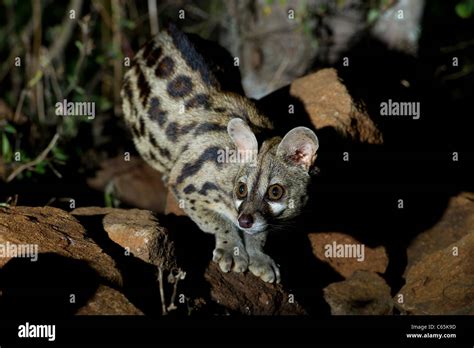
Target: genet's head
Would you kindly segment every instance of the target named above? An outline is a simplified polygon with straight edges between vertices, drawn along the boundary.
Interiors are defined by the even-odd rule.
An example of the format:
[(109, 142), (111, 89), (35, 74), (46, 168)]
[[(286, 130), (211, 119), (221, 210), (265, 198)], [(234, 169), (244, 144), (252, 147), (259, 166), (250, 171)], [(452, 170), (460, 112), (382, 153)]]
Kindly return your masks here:
[[(283, 139), (276, 137), (265, 141), (259, 150), (257, 139), (248, 125), (242, 119), (236, 118), (230, 121), (227, 129), (242, 159), (239, 172), (234, 183), (233, 197), (237, 214), (234, 223), (246, 233), (253, 234), (266, 230), (279, 222), (295, 217), (299, 214), (307, 201), (307, 189), (310, 182), (310, 176), (309, 172), (314, 163), (319, 145), (317, 137), (313, 131), (305, 127), (297, 127), (288, 132)], [(257, 156), (248, 155), (253, 153)]]

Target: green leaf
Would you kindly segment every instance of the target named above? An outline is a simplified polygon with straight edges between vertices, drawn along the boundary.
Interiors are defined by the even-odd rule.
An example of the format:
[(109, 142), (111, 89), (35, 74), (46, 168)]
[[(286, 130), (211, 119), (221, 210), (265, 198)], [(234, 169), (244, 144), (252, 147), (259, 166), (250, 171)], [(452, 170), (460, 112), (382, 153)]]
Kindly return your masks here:
[(134, 22), (130, 20), (126, 19), (124, 21), (123, 19), (122, 26), (124, 27), (131, 30), (135, 29), (136, 26)]
[(82, 87), (78, 86), (75, 86), (74, 89), (74, 91), (78, 93), (80, 95), (84, 95), (85, 91)]
[(112, 108), (113, 103), (106, 98), (107, 97), (99, 96), (99, 110), (102, 111), (106, 111)]
[(379, 10), (375, 9), (370, 9), (367, 15), (367, 22), (370, 24), (374, 22), (379, 16)]
[(16, 130), (12, 125), (8, 124), (3, 128), (4, 132), (12, 134), (16, 134)]
[(12, 152), (9, 140), (5, 133), (2, 133), (2, 155), (7, 163), (12, 161)]
[(458, 3), (455, 7), (456, 14), (460, 17), (464, 19), (471, 17), (473, 10), (473, 2), (471, 1), (463, 1), (465, 2)]
[(77, 40), (74, 42), (74, 43), (77, 48), (81, 51), (83, 50), (83, 43)]
[(46, 168), (47, 162), (45, 161), (43, 161), (39, 163), (35, 166), (35, 172), (41, 175), (45, 174), (46, 172)]
[(53, 155), (56, 160), (64, 162), (65, 161), (69, 158), (67, 154), (60, 148), (56, 146), (52, 150)]

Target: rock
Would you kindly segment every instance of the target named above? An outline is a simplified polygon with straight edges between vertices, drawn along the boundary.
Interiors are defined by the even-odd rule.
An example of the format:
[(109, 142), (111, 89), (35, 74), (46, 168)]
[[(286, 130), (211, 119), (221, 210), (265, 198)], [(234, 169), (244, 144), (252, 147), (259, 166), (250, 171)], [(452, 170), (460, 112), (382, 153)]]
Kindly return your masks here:
[(290, 94), (295, 97), (301, 100), (315, 128), (319, 130), (325, 127), (331, 127), (335, 129), (345, 136), (354, 140), (371, 144), (379, 144), (383, 143), (382, 135), (366, 112), (360, 107), (356, 105), (345, 87), (338, 78), (337, 71), (332, 69), (323, 69), (317, 72), (303, 77), (292, 82), (290, 89)]
[[(114, 260), (109, 256), (95, 243), (86, 237), (84, 227), (73, 217), (63, 210), (51, 207), (20, 207), (0, 208), (0, 246), (26, 244), (38, 246), (39, 259), (42, 253), (55, 253), (62, 256), (86, 261), (99, 275), (115, 284), (122, 284), (122, 276), (115, 266)], [(0, 267), (4, 266), (11, 258), (7, 257), (0, 257)]]
[(367, 271), (357, 271), (349, 278), (340, 282), (333, 283), (323, 289), (325, 301), (330, 305), (332, 315), (387, 315), (392, 314), (393, 306), (393, 302), (391, 296), (390, 289), (385, 280), (375, 273)]
[(88, 179), (88, 184), (93, 188), (102, 191), (108, 190), (109, 185), (113, 185), (113, 192), (119, 200), (136, 207), (163, 213), (165, 210), (167, 190), (162, 180), (160, 173), (149, 166), (143, 160), (138, 157), (131, 157), (129, 161), (125, 161), (122, 155), (108, 160), (103, 163), (102, 169), (97, 172), (95, 177)]
[(155, 215), (151, 211), (136, 209), (129, 209), (89, 207), (85, 208), (77, 208), (70, 213), (73, 215), (80, 216), (103, 215), (102, 224), (110, 239), (124, 248), (128, 250), (135, 256), (147, 262), (157, 265), (163, 265), (164, 268), (169, 270), (177, 268), (174, 248), (174, 244), (169, 239), (169, 234), (159, 223)]
[(284, 290), (281, 284), (269, 284), (262, 281), (248, 272), (244, 274), (230, 273), (223, 273), (215, 263), (210, 263), (205, 273), (205, 279), (208, 281), (211, 288), (211, 296), (214, 301), (223, 306), (231, 310), (242, 314), (251, 315), (303, 315), (307, 313), (288, 292)]
[(341, 245), (363, 245), (351, 236), (342, 233), (334, 232), (330, 232), (326, 233), (312, 233), (308, 235), (312, 246), (313, 254), (320, 260), (327, 263), (335, 270), (344, 277), (346, 278), (350, 277), (353, 273), (359, 270), (365, 270), (384, 274), (388, 265), (388, 257), (384, 247), (380, 246), (375, 248), (370, 248), (364, 245), (364, 257), (363, 261), (358, 261), (358, 257), (326, 257), (325, 253), (326, 249), (326, 246)]
[(102, 284), (97, 290), (94, 295), (85, 306), (81, 307), (76, 313), (76, 315), (143, 315), (143, 312), (138, 309), (132, 304), (128, 300), (123, 294), (116, 290)]
[[(472, 231), (461, 239), (440, 250), (435, 251), (428, 255), (423, 256), (418, 262), (409, 268), (406, 274), (406, 283), (395, 297), (396, 305), (403, 313), (419, 315), (474, 315), (474, 235)], [(399, 303), (400, 295), (403, 295), (403, 303)]]
[(470, 193), (462, 193), (457, 196), (451, 198), (443, 215), (437, 223), (429, 229), (420, 234), (412, 241), (407, 250), (407, 267), (405, 273), (414, 265), (427, 255), (429, 255), (436, 251), (447, 248), (451, 244), (459, 240), (472, 231), (474, 224), (474, 194)]

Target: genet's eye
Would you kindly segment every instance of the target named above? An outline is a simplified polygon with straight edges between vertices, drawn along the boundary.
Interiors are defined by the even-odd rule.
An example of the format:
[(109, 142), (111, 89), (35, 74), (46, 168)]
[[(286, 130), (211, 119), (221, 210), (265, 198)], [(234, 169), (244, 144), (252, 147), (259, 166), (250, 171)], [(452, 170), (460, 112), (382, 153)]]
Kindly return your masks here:
[(278, 200), (283, 196), (284, 192), (284, 190), (282, 186), (278, 184), (274, 184), (269, 187), (267, 191), (267, 195), (270, 200)]
[(240, 183), (237, 185), (236, 192), (236, 196), (240, 199), (244, 199), (247, 195), (247, 185), (244, 183)]

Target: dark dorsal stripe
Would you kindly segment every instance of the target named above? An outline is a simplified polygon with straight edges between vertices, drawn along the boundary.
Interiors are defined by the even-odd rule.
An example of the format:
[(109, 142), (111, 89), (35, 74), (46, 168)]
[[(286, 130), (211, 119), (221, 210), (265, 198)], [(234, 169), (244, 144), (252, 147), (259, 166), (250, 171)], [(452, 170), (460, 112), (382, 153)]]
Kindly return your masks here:
[(168, 83), (167, 87), (167, 91), (170, 96), (174, 98), (181, 98), (186, 96), (191, 93), (193, 88), (193, 84), (191, 78), (187, 76), (183, 75), (180, 75)]
[(174, 25), (170, 24), (167, 30), (171, 37), (175, 46), (179, 50), (182, 57), (190, 67), (194, 70), (199, 72), (203, 81), (206, 85), (211, 86), (218, 88), (218, 83), (216, 78), (211, 72), (208, 67), (203, 58), (196, 50), (193, 44), (189, 40), (186, 35), (182, 32)]
[(151, 68), (153, 67), (161, 56), (163, 51), (162, 48), (163, 47), (158, 47), (154, 49), (153, 49), (146, 59), (146, 65)]
[(213, 162), (217, 165), (221, 165), (217, 161), (218, 152), (220, 147), (215, 146), (211, 146), (205, 150), (195, 162), (191, 163), (186, 163), (183, 167), (180, 174), (177, 179), (176, 183), (179, 184), (181, 183), (188, 177), (194, 176), (202, 167), (206, 162)]
[(156, 121), (159, 125), (161, 127), (166, 123), (167, 119), (167, 112), (161, 109), (160, 106), (160, 100), (156, 97), (152, 97), (150, 101), (150, 107), (148, 113), (148, 114), (151, 120)]
[(219, 188), (216, 184), (209, 182), (205, 182), (202, 187), (199, 191), (198, 193), (205, 196), (207, 195), (207, 191), (217, 190), (221, 190)]
[(194, 133), (195, 135), (199, 135), (210, 132), (221, 131), (227, 131), (227, 127), (228, 126), (217, 123), (206, 122), (201, 124), (195, 129)]
[(166, 78), (170, 77), (173, 73), (175, 64), (172, 58), (167, 56), (165, 56), (158, 64), (155, 70), (155, 75), (159, 78)]
[(202, 107), (206, 109), (210, 109), (211, 106), (210, 97), (208, 94), (197, 94), (197, 95), (187, 101), (185, 105), (186, 109)]

